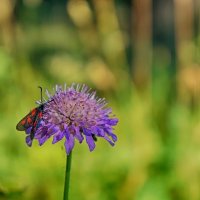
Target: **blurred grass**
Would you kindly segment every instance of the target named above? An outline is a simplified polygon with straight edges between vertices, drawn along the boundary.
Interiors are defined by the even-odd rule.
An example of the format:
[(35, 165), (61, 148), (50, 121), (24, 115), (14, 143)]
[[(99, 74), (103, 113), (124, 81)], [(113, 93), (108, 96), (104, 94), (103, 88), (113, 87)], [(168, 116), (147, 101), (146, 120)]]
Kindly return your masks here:
[[(105, 200), (198, 200), (200, 196), (199, 190), (200, 186), (200, 147), (199, 66), (198, 62), (199, 58), (198, 34), (196, 38), (192, 38), (182, 46), (177, 41), (177, 50), (176, 66), (172, 65), (172, 53), (167, 44), (158, 43), (166, 36), (159, 36), (154, 42), (160, 45), (150, 47), (151, 29), (146, 32), (147, 38), (139, 31), (141, 27), (137, 26), (137, 20), (133, 20), (135, 24), (133, 32), (129, 17), (135, 17), (134, 11), (146, 9), (141, 4), (122, 1), (74, 1), (60, 2), (33, 0), (25, 0), (13, 3), (9, 1), (2, 1), (2, 7), (5, 12), (0, 12), (0, 93), (1, 97), (0, 104), (0, 199), (22, 199), (26, 200), (45, 199), (51, 200), (62, 199), (66, 155), (62, 142), (53, 146), (50, 140), (41, 147), (35, 142), (32, 148), (28, 148), (25, 143), (25, 134), (16, 131), (15, 127), (18, 121), (30, 110), (35, 106), (35, 101), (39, 99), (38, 85), (51, 89), (56, 84), (77, 82), (84, 83), (97, 90), (98, 95), (106, 97), (115, 114), (120, 120), (115, 132), (118, 136), (118, 140), (114, 148), (104, 141), (98, 139), (95, 151), (90, 153), (86, 144), (76, 144), (73, 152), (70, 199)], [(134, 47), (134, 36), (139, 39)], [(163, 27), (161, 18), (159, 22), (159, 27)], [(134, 60), (139, 55), (138, 64)], [(191, 59), (194, 52), (195, 62)], [(167, 8), (163, 6), (159, 8), (164, 10)], [(148, 56), (143, 52), (149, 52)], [(176, 24), (176, 28), (180, 26)]]

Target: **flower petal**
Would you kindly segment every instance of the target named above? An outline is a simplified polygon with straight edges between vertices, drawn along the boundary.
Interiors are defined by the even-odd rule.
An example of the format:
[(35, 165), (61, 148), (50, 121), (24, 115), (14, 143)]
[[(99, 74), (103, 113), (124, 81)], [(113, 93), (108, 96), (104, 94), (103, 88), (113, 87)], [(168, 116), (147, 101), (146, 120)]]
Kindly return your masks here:
[(83, 133), (87, 136), (91, 136), (92, 134), (92, 133), (89, 129), (85, 128), (83, 128)]
[(111, 136), (112, 139), (115, 143), (117, 140), (117, 136), (114, 134), (113, 134), (111, 130), (107, 129), (105, 129), (105, 132), (110, 136)]
[(32, 129), (32, 126), (30, 127), (29, 128), (25, 130), (26, 134), (30, 134)]
[(39, 139), (38, 140), (40, 146), (42, 146), (48, 138), (48, 137), (45, 136)]
[(52, 144), (54, 144), (61, 140), (62, 140), (62, 139), (64, 136), (64, 132), (59, 132), (58, 134), (54, 135), (53, 139)]
[(104, 139), (106, 139), (113, 147), (115, 143), (106, 135), (105, 134)]
[(74, 146), (74, 137), (70, 134), (69, 138), (66, 138), (65, 145), (66, 150), (67, 154), (68, 155), (69, 155)]
[(66, 124), (64, 124), (64, 128), (63, 132), (67, 140), (68, 138), (69, 140), (70, 134), (69, 130)]
[(48, 126), (43, 126), (40, 130), (40, 138), (41, 138), (45, 137), (48, 133)]
[(104, 137), (105, 133), (103, 129), (96, 126), (92, 128), (92, 131), (95, 135), (100, 137)]
[(107, 119), (106, 122), (108, 125), (114, 126), (118, 123), (118, 119), (117, 118), (113, 118), (111, 119)]
[(83, 135), (81, 134), (79, 128), (73, 125), (71, 126), (75, 132), (74, 137), (80, 142), (78, 143), (82, 143), (82, 142), (84, 139)]
[(94, 140), (92, 136), (87, 136), (86, 134), (86, 141), (91, 152), (92, 151), (93, 151), (96, 145), (95, 144)]
[(32, 141), (30, 135), (26, 136), (26, 142), (29, 147), (33, 146), (32, 145)]
[(58, 127), (54, 125), (52, 126), (48, 129), (48, 135), (51, 136), (55, 134), (59, 131), (59, 127)]

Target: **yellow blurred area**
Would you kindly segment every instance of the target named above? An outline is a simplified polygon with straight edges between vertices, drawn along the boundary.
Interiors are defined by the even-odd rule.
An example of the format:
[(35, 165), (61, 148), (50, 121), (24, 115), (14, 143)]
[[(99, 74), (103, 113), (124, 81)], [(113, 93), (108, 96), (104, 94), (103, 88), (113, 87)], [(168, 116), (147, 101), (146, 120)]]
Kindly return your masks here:
[(200, 141), (200, 30), (200, 2), (191, 0), (171, 0), (167, 1), (151, 0), (144, 1), (102, 0), (69, 0), (65, 1), (35, 0), (0, 0), (0, 155), (0, 200), (34, 200), (38, 199), (47, 200), (62, 199), (63, 193), (66, 156), (63, 141), (52, 145), (52, 138), (42, 146), (38, 145), (36, 140), (31, 148), (25, 144), (25, 132), (19, 132), (15, 129), (17, 122), (36, 106), (35, 101), (40, 99), (38, 85), (51, 91), (55, 84), (85, 83), (95, 91), (99, 97), (105, 97), (113, 111), (120, 120), (114, 131), (118, 137), (116, 144), (113, 148), (106, 141), (99, 139), (96, 143), (96, 148), (91, 154), (85, 141), (80, 145), (77, 141), (73, 153), (70, 192), (70, 200), (196, 200), (200, 199)]

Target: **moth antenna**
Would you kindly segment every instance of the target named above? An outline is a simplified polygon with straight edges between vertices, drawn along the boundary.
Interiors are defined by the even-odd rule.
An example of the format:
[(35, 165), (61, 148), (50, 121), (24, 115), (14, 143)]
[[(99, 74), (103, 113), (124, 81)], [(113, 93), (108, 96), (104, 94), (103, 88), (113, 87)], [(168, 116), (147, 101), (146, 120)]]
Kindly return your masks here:
[(41, 103), (43, 103), (43, 102), (42, 89), (42, 87), (40, 86), (37, 87), (40, 88), (41, 98)]

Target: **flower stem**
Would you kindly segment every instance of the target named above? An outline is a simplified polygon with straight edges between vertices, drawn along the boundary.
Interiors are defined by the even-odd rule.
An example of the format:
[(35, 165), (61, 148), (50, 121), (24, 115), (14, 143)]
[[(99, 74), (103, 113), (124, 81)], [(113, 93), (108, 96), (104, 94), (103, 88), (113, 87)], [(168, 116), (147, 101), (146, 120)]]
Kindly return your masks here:
[(67, 154), (66, 164), (65, 179), (64, 189), (64, 193), (63, 200), (68, 200), (69, 198), (68, 199), (69, 189), (70, 175), (71, 165), (72, 151), (68, 156)]

